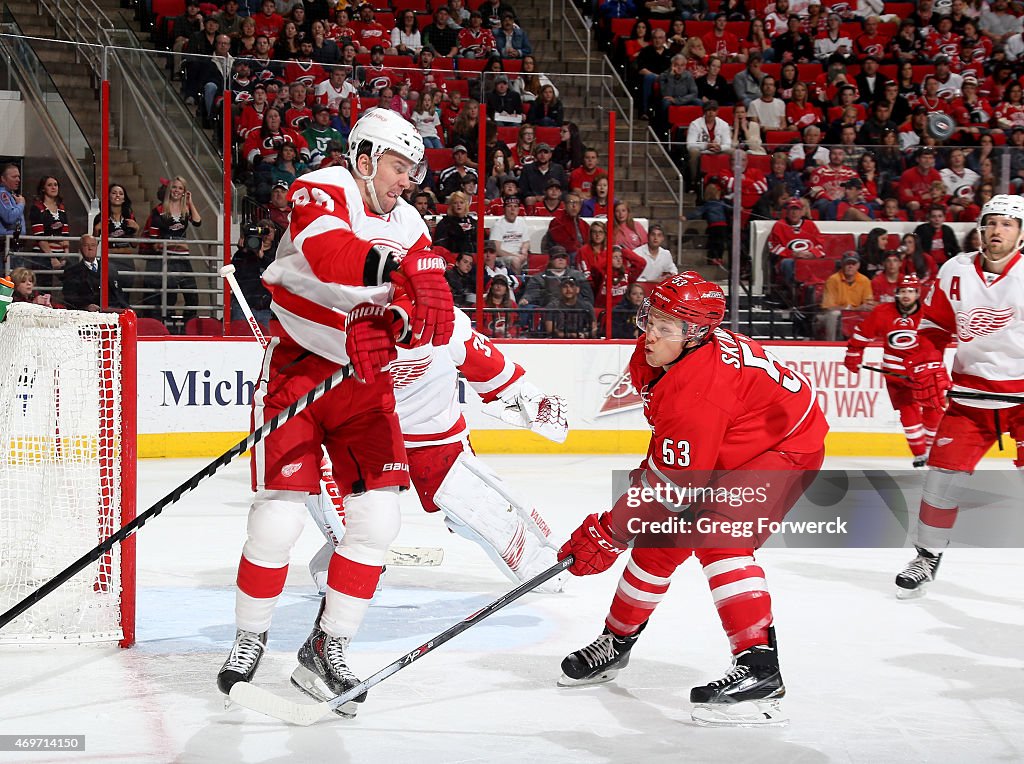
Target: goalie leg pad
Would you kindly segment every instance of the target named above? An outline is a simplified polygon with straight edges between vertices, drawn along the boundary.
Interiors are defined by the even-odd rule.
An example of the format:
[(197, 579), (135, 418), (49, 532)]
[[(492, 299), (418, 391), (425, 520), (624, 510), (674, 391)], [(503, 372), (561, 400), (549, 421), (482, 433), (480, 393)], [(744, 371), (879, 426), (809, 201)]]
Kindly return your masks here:
[[(463, 452), (449, 471), (434, 497), (434, 502), (445, 513), (446, 524), (454, 532), (479, 544), (498, 567), (512, 582), (521, 583), (555, 564), (557, 551), (537, 524), (508, 491), (498, 476), (472, 454)], [(565, 572), (538, 588), (544, 591), (561, 591), (568, 576)]]

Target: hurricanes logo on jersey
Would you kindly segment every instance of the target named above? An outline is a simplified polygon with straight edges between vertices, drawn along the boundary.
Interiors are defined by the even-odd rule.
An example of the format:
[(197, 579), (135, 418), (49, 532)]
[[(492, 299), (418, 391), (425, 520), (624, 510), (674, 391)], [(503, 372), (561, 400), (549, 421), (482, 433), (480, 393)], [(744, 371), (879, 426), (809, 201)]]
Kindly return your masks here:
[[(896, 330), (887, 334), (886, 339), (886, 344), (893, 349), (904, 350), (911, 348), (917, 344), (917, 334), (916, 330)], [(903, 319), (899, 319), (897, 324)]]
[(957, 335), (960, 341), (969, 342), (976, 338), (987, 336), (1002, 330), (1013, 320), (1016, 312), (1013, 307), (998, 309), (986, 307), (979, 307), (962, 313), (958, 313), (956, 317), (957, 323)]

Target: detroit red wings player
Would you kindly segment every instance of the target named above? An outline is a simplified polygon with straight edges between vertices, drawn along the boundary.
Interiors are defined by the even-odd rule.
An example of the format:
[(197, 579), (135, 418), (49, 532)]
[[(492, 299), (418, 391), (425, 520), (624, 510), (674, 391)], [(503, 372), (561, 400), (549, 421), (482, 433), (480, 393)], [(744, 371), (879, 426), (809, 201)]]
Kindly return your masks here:
[[(913, 538), (918, 556), (895, 578), (899, 598), (919, 597), (935, 576), (944, 550), (949, 544), (963, 490), (977, 463), (1004, 431), (1017, 442), (1016, 467), (1024, 467), (1024, 277), (1021, 251), (1024, 241), (1024, 198), (1014, 195), (996, 195), (983, 206), (978, 223), (981, 251), (955, 255), (943, 264), (924, 305), (924, 314), (918, 331), (919, 349), (907, 360), (919, 399), (935, 406), (944, 404), (947, 390), (972, 394), (972, 399), (952, 399), (941, 420), (929, 456), (918, 521)], [(950, 379), (942, 362), (944, 349), (954, 338), (958, 340)], [(1023, 403), (986, 399), (985, 395), (1019, 397)]]
[[(395, 342), (448, 344), (453, 328), (453, 303), (444, 275), (444, 259), (431, 253), (429, 234), (419, 214), (400, 195), (422, 177), (424, 146), (414, 127), (392, 111), (373, 109), (364, 113), (349, 135), (349, 169), (333, 167), (308, 173), (292, 185), (289, 196), (294, 206), (275, 261), (263, 275), (285, 335), (269, 342), (253, 399), (253, 424), (258, 427), (350, 361), (357, 375), (336, 386), (254, 449), (252, 463), (254, 497), (237, 578), (236, 605), (237, 636), (229, 656), (218, 675), (218, 687), (227, 694), (235, 683), (252, 679), (264, 652), (274, 607), (285, 583), (290, 552), (302, 529), (307, 495), (319, 492), (321, 450), (325, 447), (333, 462), (334, 477), (346, 497), (348, 531), (330, 562), (326, 596), (310, 636), (300, 650), (292, 684), (321, 701), (359, 683), (347, 665), (344, 651), (362, 621), (379, 578), (386, 551), (400, 529), (399, 490), (408, 487), (408, 468), (389, 373), (380, 373), (396, 355)], [(338, 712), (350, 716), (355, 710), (347, 703)]]
[[(564, 442), (568, 429), (565, 399), (546, 395), (524, 379), (523, 367), (510, 361), (485, 337), (472, 330), (468, 317), (456, 310), (454, 335), (446, 347), (399, 348), (398, 358), (390, 367), (394, 382), (397, 411), (407, 451), (411, 481), (426, 512), (441, 512), (447, 526), (454, 532), (479, 544), (502, 572), (518, 585), (555, 564), (557, 548), (548, 540), (550, 529), (540, 514), (471, 451), (470, 432), (458, 400), (458, 377), (461, 373), (485, 403), (485, 410), (509, 423), (529, 429), (556, 442)], [(345, 531), (338, 516), (344, 514), (344, 506), (326, 490), (306, 503), (328, 541), (309, 564), (318, 586), (334, 548), (333, 538), (343, 538)], [(543, 588), (553, 592), (562, 590), (566, 574), (548, 582)]]
[[(631, 382), (643, 398), (645, 414), (652, 429), (650, 446), (633, 484), (649, 488), (682, 480), (696, 480), (695, 471), (773, 471), (771, 497), (757, 512), (783, 517), (822, 464), (827, 424), (809, 380), (784, 365), (752, 339), (718, 327), (726, 312), (722, 289), (690, 271), (661, 281), (639, 312), (636, 324), (643, 330), (630, 363)], [(670, 540), (659, 545), (635, 543), (607, 616), (603, 633), (591, 644), (563, 659), (561, 684), (566, 686), (607, 681), (628, 663), (629, 652), (669, 586), (674, 570), (692, 555), (701, 562), (734, 657), (734, 666), (723, 679), (692, 689), (693, 719), (704, 725), (784, 723), (777, 701), (785, 694), (778, 661), (770, 599), (762, 568), (755, 561), (753, 548), (681, 548)], [(608, 513), (590, 515), (559, 551), (560, 559), (571, 553), (576, 559), (569, 571), (579, 576), (605, 571), (638, 533), (629, 523), (638, 513), (623, 496)], [(696, 518), (721, 518), (720, 508), (699, 503), (693, 507)]]
[(859, 373), (863, 358), (864, 348), (874, 340), (881, 339), (884, 344), (882, 369), (891, 374), (885, 376), (885, 382), (892, 406), (898, 412), (913, 459), (913, 467), (923, 467), (944, 409), (924, 404), (915, 398), (904, 360), (917, 349), (917, 330), (922, 314), (919, 304), (920, 283), (916, 275), (904, 275), (896, 286), (894, 302), (880, 303), (857, 328), (849, 341), (844, 363), (847, 369), (853, 373)]

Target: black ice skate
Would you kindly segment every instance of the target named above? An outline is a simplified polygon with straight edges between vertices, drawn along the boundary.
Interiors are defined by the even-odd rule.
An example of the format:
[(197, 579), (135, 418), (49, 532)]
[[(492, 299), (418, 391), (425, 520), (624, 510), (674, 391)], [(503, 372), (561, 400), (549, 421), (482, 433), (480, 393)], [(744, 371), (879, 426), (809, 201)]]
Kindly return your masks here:
[(779, 701), (785, 694), (785, 687), (781, 676), (772, 629), (769, 645), (752, 647), (735, 656), (732, 668), (722, 679), (691, 689), (690, 701), (695, 704), (691, 718), (700, 726), (746, 726), (783, 725), (789, 721), (780, 709)]
[(926, 585), (935, 579), (942, 556), (941, 553), (935, 554), (922, 547), (916, 547), (917, 555), (896, 578), (897, 594), (898, 599), (909, 599), (922, 596), (925, 592)]
[[(348, 638), (339, 638), (330, 636), (320, 628), (318, 619), (312, 633), (298, 652), (299, 665), (291, 674), (291, 682), (297, 689), (319, 701), (326, 701), (346, 692), (361, 682), (347, 665), (345, 651), (349, 642)], [(336, 714), (348, 718), (355, 717), (357, 710), (357, 703), (362, 703), (366, 697), (365, 692), (334, 710)]]
[(267, 638), (267, 632), (257, 633), (239, 629), (236, 633), (236, 638), (228, 657), (218, 674), (217, 679), (218, 688), (226, 695), (230, 694), (231, 687), (238, 682), (251, 682), (255, 674), (266, 648)]
[(928, 454), (923, 454), (914, 457), (912, 463), (913, 468), (918, 469), (927, 467)]
[(561, 663), (562, 675), (556, 684), (563, 687), (588, 685), (606, 682), (614, 679), (620, 669), (625, 668), (628, 664), (630, 650), (640, 634), (646, 626), (646, 621), (634, 635), (623, 637), (613, 634), (606, 626), (600, 636), (589, 645), (568, 655)]

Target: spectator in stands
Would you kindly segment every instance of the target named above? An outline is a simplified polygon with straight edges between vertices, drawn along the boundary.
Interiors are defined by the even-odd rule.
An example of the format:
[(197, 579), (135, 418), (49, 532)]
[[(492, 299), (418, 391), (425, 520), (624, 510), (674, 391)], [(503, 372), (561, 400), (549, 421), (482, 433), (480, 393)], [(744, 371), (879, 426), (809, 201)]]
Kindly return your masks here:
[(881, 100), (873, 102), (870, 117), (864, 122), (856, 139), (859, 144), (866, 146), (873, 146), (880, 145), (886, 132), (895, 132), (899, 127), (890, 119), (891, 107), (889, 101)]
[(812, 206), (823, 218), (827, 218), (834, 205), (844, 196), (843, 183), (857, 177), (856, 171), (846, 166), (844, 162), (846, 154), (844, 148), (834, 145), (829, 151), (829, 164), (815, 168), (811, 171), (808, 182), (810, 195), (813, 201)]
[(454, 57), (458, 52), (458, 29), (450, 26), (450, 15), (447, 7), (442, 5), (434, 11), (434, 22), (422, 31), (422, 43), (424, 48), (432, 50), (436, 56)]
[[(127, 238), (138, 238), (140, 234), (140, 227), (134, 216), (131, 202), (123, 185), (116, 183), (111, 183), (108, 188), (108, 207), (109, 213), (107, 225), (110, 254), (118, 253), (124, 254), (135, 250), (138, 245), (121, 241)], [(97, 216), (93, 228), (93, 236), (99, 239), (101, 235), (100, 221)]]
[(147, 237), (165, 244), (169, 257), (166, 263), (167, 273), (166, 277), (167, 293), (163, 293), (163, 263), (159, 257), (146, 261), (146, 271), (151, 274), (145, 278), (146, 287), (153, 291), (146, 297), (146, 303), (153, 311), (160, 310), (161, 317), (165, 320), (169, 317), (163, 310), (164, 299), (168, 308), (174, 308), (179, 291), (187, 309), (183, 312), (186, 320), (194, 315), (194, 309), (198, 304), (197, 286), (191, 261), (184, 258), (190, 253), (185, 241), (189, 225), (196, 228), (202, 225), (201, 216), (193, 200), (185, 179), (179, 176), (169, 181), (164, 198), (151, 212), (147, 224)]
[[(522, 69), (519, 77), (512, 82), (512, 87), (520, 96), (524, 104), (530, 104), (539, 97), (542, 87), (546, 85), (553, 85), (551, 81), (546, 75), (538, 73), (536, 66), (536, 58), (532, 55), (525, 55), (522, 59)], [(559, 93), (555, 88), (556, 95)]]
[(579, 193), (584, 198), (591, 196), (593, 185), (598, 176), (606, 175), (605, 171), (598, 166), (598, 154), (596, 149), (588, 147), (582, 151), (582, 162), (569, 173), (569, 188)]
[(481, 332), (488, 337), (501, 338), (507, 338), (515, 335), (517, 307), (511, 288), (509, 279), (506, 275), (497, 274), (491, 278), (483, 298), (484, 322)]
[(949, 194), (956, 195), (959, 189), (968, 185), (973, 191), (977, 186), (981, 177), (967, 166), (966, 155), (962, 148), (952, 148), (947, 157), (947, 166), (939, 172)]
[[(62, 277), (63, 285), (63, 299), (65, 306), (71, 309), (91, 311), (99, 311), (101, 303), (101, 284), (100, 263), (98, 257), (98, 240), (89, 234), (81, 236), (79, 243), (80, 260), (64, 269)], [(118, 269), (112, 262), (108, 262), (108, 306), (116, 311), (130, 308), (128, 301), (120, 286)]]
[(764, 135), (767, 131), (783, 130), (787, 127), (786, 116), (786, 104), (780, 99), (775, 97), (776, 89), (776, 81), (774, 77), (767, 75), (762, 78), (760, 85), (761, 97), (751, 101), (748, 105), (748, 110), (750, 117), (758, 122)]
[(641, 92), (641, 101), (640, 106), (642, 118), (647, 119), (654, 115), (653, 88), (660, 75), (671, 68), (671, 55), (667, 42), (667, 35), (664, 29), (655, 28), (651, 33), (651, 43), (642, 49), (637, 56), (635, 64)]
[[(36, 194), (28, 214), (29, 234), (43, 238), (34, 242), (33, 251), (41, 253), (41, 257), (31, 259), (37, 270), (63, 270), (67, 263), (68, 240), (56, 238), (70, 236), (69, 218), (60, 193), (60, 184), (57, 178), (50, 176), (43, 176), (37, 185)], [(48, 276), (44, 280), (37, 275), (37, 281), (42, 286), (52, 286), (56, 284), (56, 279)]]
[(873, 152), (867, 151), (860, 156), (856, 170), (858, 176), (864, 185), (864, 199), (873, 206), (876, 213), (876, 217), (882, 206), (882, 201), (880, 189), (884, 190), (885, 182), (879, 171), (876, 157)]
[(266, 35), (270, 40), (272, 45), (280, 33), (284, 23), (284, 18), (277, 13), (276, 6), (273, 0), (263, 0), (260, 12), (254, 16), (257, 28), (256, 35)]
[(927, 221), (918, 226), (914, 231), (920, 251), (929, 255), (939, 267), (948, 259), (952, 257), (960, 251), (959, 244), (955, 234), (950, 226), (946, 224), (946, 208), (940, 205), (932, 205), (927, 211)]
[[(894, 59), (900, 64), (913, 62), (922, 58), (924, 51), (924, 40), (915, 23), (911, 18), (901, 20), (897, 34), (889, 44), (889, 58)], [(898, 79), (901, 86), (901, 93), (906, 83), (904, 69), (900, 66)]]
[(876, 15), (868, 15), (862, 22), (863, 32), (854, 39), (854, 53), (862, 59), (868, 56), (874, 56), (880, 60), (887, 56), (890, 39), (888, 35), (879, 34), (879, 26), (882, 20)]
[(455, 251), (457, 252), (454, 264), (446, 270), (445, 276), (451, 290), (456, 307), (470, 307), (476, 305), (476, 277), (475, 258), (471, 253)]
[(459, 57), (471, 59), (482, 59), (489, 58), (495, 50), (495, 40), (492, 31), (484, 25), (483, 15), (478, 11), (474, 11), (470, 14), (468, 25), (461, 29), (458, 36)]
[(308, 37), (312, 43), (312, 60), (317, 63), (329, 67), (339, 64), (341, 59), (341, 52), (338, 44), (327, 36), (327, 22), (320, 20), (314, 20), (311, 25), (311, 31)]
[(561, 296), (561, 279), (568, 277), (577, 279), (585, 300), (593, 305), (593, 293), (590, 285), (582, 271), (569, 267), (569, 256), (561, 246), (554, 246), (550, 248), (548, 267), (542, 272), (529, 277), (523, 296), (519, 302), (520, 306), (531, 306), (537, 308), (546, 308)]
[(921, 219), (922, 208), (927, 208), (930, 198), (931, 184), (936, 181), (942, 182), (942, 177), (935, 168), (935, 152), (933, 148), (926, 146), (918, 150), (915, 165), (907, 170), (901, 175), (899, 183), (899, 197), (902, 205), (914, 219)]
[(760, 220), (778, 220), (784, 216), (786, 206), (793, 197), (785, 185), (775, 184), (759, 197), (751, 209), (750, 214), (751, 219)]
[(854, 84), (861, 103), (868, 104), (878, 101), (882, 96), (884, 85), (887, 81), (886, 77), (879, 73), (880, 60), (872, 55), (863, 59), (861, 65), (861, 71), (854, 79)]
[(840, 131), (840, 138), (839, 145), (843, 148), (845, 153), (844, 164), (848, 167), (856, 169), (859, 165), (861, 157), (866, 153), (867, 149), (863, 146), (857, 143), (857, 133), (856, 128), (852, 125), (844, 125)]
[(428, 91), (419, 94), (416, 106), (411, 115), (411, 119), (422, 139), (426, 148), (439, 149), (443, 147), (441, 136), (441, 122), (434, 101), (434, 94)]
[(817, 36), (814, 42), (815, 58), (823, 64), (829, 62), (835, 55), (847, 60), (853, 59), (853, 42), (842, 30), (842, 17), (837, 13), (829, 13), (826, 22), (826, 30)]
[(716, 56), (708, 58), (707, 73), (696, 78), (695, 83), (697, 87), (699, 96), (703, 104), (713, 101), (721, 105), (731, 105), (735, 99), (735, 93), (731, 84), (721, 75), (722, 63), (721, 59)]
[(414, 10), (406, 9), (400, 13), (390, 34), (391, 43), (388, 53), (408, 56), (415, 59), (419, 54), (423, 46), (421, 35)]
[(226, 0), (223, 4), (220, 12), (214, 15), (218, 22), (220, 33), (227, 35), (231, 38), (236, 38), (240, 36), (242, 16), (238, 14), (239, 5), (238, 0)]
[(452, 252), (461, 253), (477, 253), (477, 221), (470, 214), (469, 198), (462, 191), (456, 191), (447, 198), (448, 212), (438, 224), (433, 237), (433, 242), (436, 246), (443, 247)]
[(274, 42), (271, 55), (274, 60), (281, 61), (289, 61), (295, 59), (299, 53), (299, 48), (300, 34), (297, 25), (289, 19), (285, 19), (278, 35)]
[(285, 142), (280, 148), (276, 159), (270, 165), (270, 180), (273, 185), (284, 183), (289, 186), (300, 176), (309, 171), (309, 166), (299, 158), (296, 146), (289, 142)]
[(660, 282), (664, 277), (678, 273), (678, 269), (669, 250), (662, 246), (665, 240), (664, 228), (657, 224), (650, 224), (647, 230), (647, 242), (636, 247), (633, 251), (645, 260), (645, 268), (638, 278), (639, 281)]
[[(676, 50), (676, 46), (672, 44), (669, 48), (670, 55), (682, 54), (685, 59), (685, 68), (696, 79), (707, 74), (710, 58), (704, 48), (703, 43), (699, 37), (694, 36), (688, 38), (680, 50)], [(732, 95), (730, 95), (728, 103), (732, 101)]]
[(530, 251), (530, 232), (526, 221), (519, 216), (520, 204), (516, 195), (503, 198), (503, 217), (493, 223), (490, 229), (490, 241), (496, 245), (498, 258), (513, 273), (520, 274), (527, 264)]
[(559, 282), (559, 295), (548, 307), (544, 324), (545, 333), (556, 338), (577, 339), (584, 339), (596, 336), (597, 326), (592, 303), (581, 296), (581, 290), (584, 285), (589, 289), (589, 285), (582, 276), (566, 275)]
[(235, 37), (233, 37), (231, 55), (238, 57), (248, 57), (254, 54), (255, 50), (256, 32), (256, 24), (254, 19), (250, 16), (241, 17), (239, 34)]
[[(173, 22), (171, 35), (172, 41), (172, 50), (179, 54), (184, 51), (193, 35), (203, 32), (203, 17), (200, 11), (200, 4), (198, 0), (187, 0), (184, 14), (175, 18)], [(182, 66), (182, 55), (174, 55), (172, 59), (172, 79), (180, 79)]]
[(570, 262), (575, 262), (577, 252), (589, 241), (589, 224), (580, 217), (580, 213), (582, 206), (582, 199), (577, 192), (569, 192), (565, 197), (565, 208), (555, 213), (550, 222), (542, 244), (543, 249), (548, 250), (555, 245), (563, 247), (570, 256)]
[(564, 209), (564, 203), (562, 200), (562, 192), (561, 183), (554, 179), (549, 179), (546, 184), (543, 197), (539, 201), (532, 205), (528, 206), (528, 214), (532, 217), (552, 217), (560, 211)]
[[(249, 133), (243, 145), (242, 153), (254, 171), (260, 172), (262, 164), (271, 163), (276, 159), (280, 146), (287, 142), (291, 142), (298, 150), (300, 156), (304, 158), (308, 156), (308, 145), (303, 137), (293, 129), (282, 126), (281, 112), (275, 108), (266, 108), (262, 125), (258, 131), (255, 130)], [(269, 166), (267, 171), (269, 175)]]
[(669, 121), (669, 107), (674, 106), (699, 105), (703, 103), (698, 91), (696, 83), (693, 77), (685, 68), (686, 58), (681, 54), (677, 54), (671, 57), (670, 68), (659, 75), (657, 80), (660, 94), (660, 107), (655, 114), (655, 123), (656, 129), (663, 132), (668, 129)]
[(811, 125), (820, 125), (825, 121), (820, 109), (809, 101), (809, 92), (806, 83), (797, 80), (792, 87), (792, 99), (785, 105), (786, 113), (786, 119), (789, 129), (800, 131)]
[(888, 197), (883, 200), (882, 209), (877, 219), (881, 222), (908, 222), (907, 216), (906, 212), (899, 207), (898, 199), (892, 197)]
[(636, 316), (646, 296), (644, 289), (640, 284), (633, 283), (629, 286), (621, 302), (613, 308), (612, 321), (612, 337), (616, 339), (636, 339), (642, 334), (636, 323)]
[(266, 208), (267, 216), (275, 226), (275, 237), (278, 242), (289, 224), (291, 209), (291, 205), (287, 198), (289, 189), (285, 182), (281, 181), (273, 185), (270, 195), (270, 200)]
[(790, 160), (786, 152), (781, 149), (772, 154), (770, 166), (770, 173), (765, 177), (769, 192), (776, 185), (783, 185), (792, 196), (803, 196), (805, 192), (805, 187), (800, 173), (792, 169)]
[(903, 261), (899, 251), (885, 251), (882, 263), (882, 269), (875, 274), (871, 281), (873, 297), (878, 302), (894, 302), (896, 289), (903, 276)]
[(608, 50), (612, 38), (611, 23), (613, 19), (622, 18), (635, 18), (637, 14), (635, 3), (631, 0), (606, 0), (606, 2), (596, 4), (596, 36), (599, 46), (604, 50)]
[(826, 255), (824, 247), (824, 240), (814, 221), (805, 218), (806, 211), (802, 201), (795, 197), (786, 202), (784, 217), (774, 224), (768, 238), (767, 244), (773, 263), (785, 286), (792, 287), (795, 283), (795, 270), (796, 260), (805, 259), (824, 259)]
[[(570, 175), (583, 165), (585, 150), (578, 125), (572, 122), (566, 122), (560, 126), (560, 139), (553, 152), (552, 161), (562, 166)], [(583, 195), (589, 195), (589, 187)]]
[(787, 19), (787, 30), (772, 39), (772, 47), (774, 60), (782, 63), (793, 62), (798, 64), (809, 63), (815, 60), (814, 51), (814, 40), (803, 30), (801, 18), (795, 14), (790, 14)]
[(500, 27), (494, 30), (495, 48), (503, 59), (520, 59), (534, 52), (525, 31), (515, 23), (515, 16), (510, 12), (503, 12)]
[(701, 37), (705, 49), (708, 54), (718, 56), (727, 62), (743, 63), (747, 61), (747, 55), (745, 46), (736, 35), (727, 29), (728, 16), (724, 9), (715, 16), (712, 29)]
[[(275, 227), (271, 219), (259, 219), (255, 224), (259, 232), (258, 246), (252, 246), (258, 243), (242, 236), (230, 262), (235, 266), (235, 276), (241, 292), (258, 323), (266, 330), (272, 315), (270, 310), (271, 296), (262, 281), (262, 274), (271, 263), (276, 259), (277, 239)], [(232, 321), (245, 319), (236, 296), (232, 293), (230, 314)]]
[(883, 86), (881, 95), (878, 102), (885, 103), (889, 106), (889, 115), (888, 119), (897, 127), (903, 124), (911, 114), (912, 108), (910, 104), (904, 96), (900, 94), (899, 84), (893, 80), (888, 80)]
[(764, 20), (759, 17), (749, 19), (748, 31), (745, 40), (741, 41), (741, 45), (746, 49), (748, 55), (754, 52), (760, 52), (765, 63), (773, 61), (774, 52), (771, 46), (771, 42), (767, 35)]
[(554, 164), (552, 160), (553, 150), (547, 143), (538, 143), (535, 148), (534, 161), (524, 167), (519, 177), (521, 194), (524, 198), (525, 204), (529, 207), (539, 202), (545, 191), (553, 181), (557, 181), (560, 188), (563, 192), (567, 185), (567, 176), (561, 165)]
[(440, 172), (438, 179), (438, 189), (437, 194), (440, 201), (445, 202), (449, 196), (460, 189), (464, 177), (471, 175), (476, 179), (477, 173), (469, 164), (469, 157), (467, 147), (459, 143), (452, 150), (453, 164)]
[(832, 212), (828, 219), (846, 221), (868, 222), (874, 219), (874, 210), (873, 205), (866, 201), (864, 194), (864, 185), (859, 177), (854, 177), (842, 183), (843, 197), (836, 203)]
[(345, 140), (339, 131), (331, 126), (331, 115), (328, 107), (320, 104), (315, 104), (312, 108), (312, 123), (301, 133), (309, 148), (309, 164), (305, 169), (296, 168), (296, 175), (300, 175), (310, 168), (319, 168), (327, 155), (329, 146), (333, 143), (344, 144)]
[(829, 160), (829, 151), (821, 143), (821, 129), (816, 125), (809, 125), (803, 129), (802, 142), (794, 144), (789, 153), (789, 158), (794, 169), (808, 175), (814, 168), (826, 165)]
[(561, 126), (564, 120), (564, 111), (562, 103), (558, 98), (552, 85), (544, 85), (541, 90), (540, 96), (531, 103), (527, 114), (526, 121), (536, 126)]
[(629, 204), (625, 201), (617, 201), (614, 206), (614, 239), (613, 244), (619, 244), (628, 249), (635, 251), (641, 246), (647, 243), (648, 239), (647, 230), (634, 219)]
[(709, 184), (705, 190), (703, 203), (685, 216), (689, 219), (703, 219), (706, 223), (706, 234), (707, 238), (706, 255), (708, 264), (722, 265), (729, 240), (730, 226), (733, 216), (733, 209), (731, 204), (723, 200), (721, 187), (717, 184)]
[(605, 267), (598, 263), (603, 263), (607, 253), (607, 224), (602, 221), (594, 221), (590, 225), (587, 243), (578, 251), (575, 262), (576, 267), (583, 272), (590, 281), (594, 284), (593, 272), (599, 267)]
[(484, 17), (487, 25), (490, 29), (494, 30), (500, 27), (504, 16), (510, 14), (515, 21), (515, 14), (511, 5), (500, 0), (485, 0), (479, 5), (478, 9)]
[(484, 265), (484, 283), (485, 287), (489, 284), (491, 279), (497, 275), (502, 275), (509, 279), (510, 290), (514, 293), (516, 287), (523, 282), (521, 277), (513, 273), (506, 264), (498, 259), (498, 243), (492, 240), (489, 240), (484, 243), (483, 261)]
[(592, 193), (590, 197), (584, 200), (580, 216), (587, 218), (607, 218), (613, 204), (609, 197), (609, 178), (601, 172), (596, 178), (592, 187)]
[[(200, 94), (202, 98), (202, 117), (206, 126), (210, 126), (210, 121), (215, 114), (214, 108), (224, 89), (224, 80), (223, 69), (225, 62), (229, 60), (231, 38), (225, 34), (217, 34), (209, 58), (189, 62), (189, 80), (185, 85), (186, 93), (193, 95)], [(248, 70), (248, 62), (243, 62), (245, 66)]]
[(875, 305), (870, 280), (859, 271), (861, 257), (854, 251), (848, 251), (843, 256), (840, 263), (840, 270), (829, 277), (825, 283), (820, 312), (815, 317), (815, 323), (823, 332), (825, 341), (835, 341), (841, 339), (840, 323), (843, 311), (870, 311)]
[(486, 103), (488, 116), (499, 126), (519, 126), (523, 120), (523, 105), (520, 96), (510, 89), (509, 78), (504, 74), (499, 74), (494, 81), (494, 90), (487, 96)]
[(1022, 32), (1022, 19), (1012, 11), (1007, 0), (993, 0), (988, 8), (980, 13), (979, 24), (980, 30), (996, 44), (1003, 44), (1011, 37)]
[(761, 54), (753, 53), (747, 60), (745, 69), (737, 74), (733, 79), (733, 87), (737, 102), (747, 106), (754, 100), (761, 97), (761, 82), (765, 75), (761, 70), (762, 58)]
[(24, 302), (51, 307), (51, 297), (49, 293), (39, 293), (35, 292), (36, 279), (35, 274), (27, 267), (17, 267), (10, 272), (10, 280), (14, 285), (13, 302)]
[(913, 233), (907, 233), (902, 237), (900, 251), (903, 256), (903, 273), (908, 274), (915, 274), (921, 281), (923, 286), (932, 281), (937, 276), (938, 266), (931, 254), (922, 251), (917, 235)]
[(527, 123), (520, 126), (517, 135), (516, 143), (512, 148), (513, 168), (515, 172), (520, 173), (524, 167), (534, 161), (534, 153), (536, 149), (535, 127)]
[(718, 103), (714, 101), (704, 102), (703, 110), (704, 114), (703, 118), (692, 121), (687, 130), (686, 144), (689, 160), (690, 188), (698, 188), (701, 176), (700, 157), (705, 154), (732, 154), (733, 148), (731, 129), (727, 122), (718, 117)]
[[(511, 171), (511, 153), (509, 149), (499, 147), (492, 155), (491, 166), (491, 171), (488, 175), (485, 182), (485, 199), (490, 203), (487, 213), (500, 215), (504, 213), (503, 206), (503, 196), (514, 196), (518, 198), (518, 183)], [(508, 180), (513, 186), (510, 191), (506, 194), (503, 187)]]

